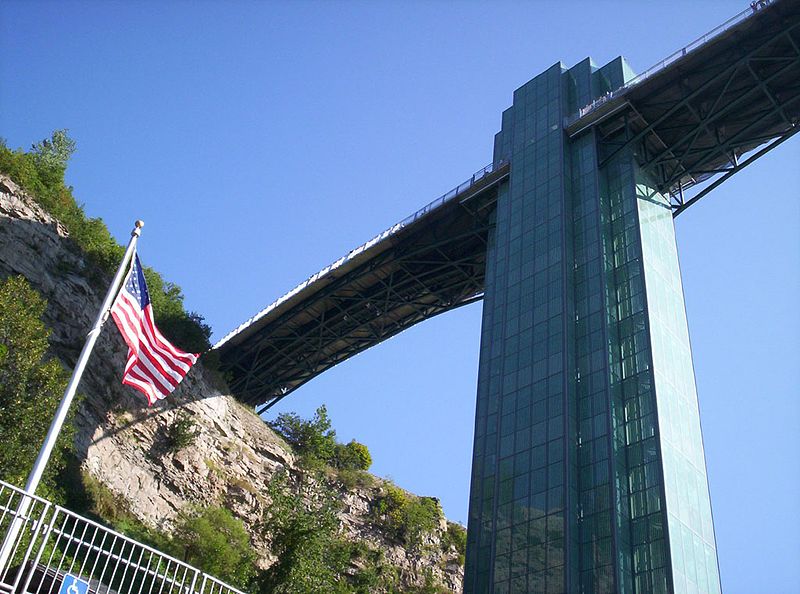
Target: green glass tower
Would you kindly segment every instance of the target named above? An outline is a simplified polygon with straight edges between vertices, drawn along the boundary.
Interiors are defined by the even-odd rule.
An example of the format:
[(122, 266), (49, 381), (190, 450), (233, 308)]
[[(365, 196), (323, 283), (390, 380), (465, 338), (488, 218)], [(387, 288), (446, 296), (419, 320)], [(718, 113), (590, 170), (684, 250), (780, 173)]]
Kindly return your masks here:
[(509, 161), (511, 176), (500, 188), (488, 248), (469, 515), (465, 593), (583, 593), (719, 593), (720, 585), (696, 393), (672, 216), (668, 200), (639, 168), (633, 149), (621, 150), (600, 167), (593, 130), (572, 140), (564, 133), (564, 119), (634, 76), (621, 57), (599, 69), (588, 59), (568, 70), (559, 62), (515, 91), (513, 105), (502, 114), (502, 128), (495, 138), (494, 162)]

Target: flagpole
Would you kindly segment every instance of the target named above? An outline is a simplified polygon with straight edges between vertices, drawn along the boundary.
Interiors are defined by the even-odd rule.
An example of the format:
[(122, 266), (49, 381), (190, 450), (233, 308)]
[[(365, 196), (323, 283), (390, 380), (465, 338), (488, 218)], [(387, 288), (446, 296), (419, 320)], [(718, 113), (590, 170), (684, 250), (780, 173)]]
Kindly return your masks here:
[(66, 417), (94, 345), (109, 314), (110, 309), (134, 252), (144, 223), (138, 219), (131, 233), (131, 237), (122, 261), (115, 275), (106, 295), (94, 324), (83, 347), (49, 430), (25, 485), (25, 493), (22, 497), (15, 517), (6, 535), (0, 551), (0, 574), (4, 569), (13, 550), (15, 541), (22, 526), (23, 518), (29, 507), (31, 500), (28, 496), (34, 495), (42, 476)]

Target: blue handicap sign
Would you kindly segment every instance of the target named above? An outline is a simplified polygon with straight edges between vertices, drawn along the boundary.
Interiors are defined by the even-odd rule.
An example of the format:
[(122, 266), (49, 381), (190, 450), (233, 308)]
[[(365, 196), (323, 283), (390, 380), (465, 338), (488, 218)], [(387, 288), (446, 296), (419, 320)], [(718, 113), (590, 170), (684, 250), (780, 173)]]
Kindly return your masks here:
[(59, 591), (59, 594), (88, 594), (89, 590), (89, 583), (70, 574), (64, 574), (62, 585)]

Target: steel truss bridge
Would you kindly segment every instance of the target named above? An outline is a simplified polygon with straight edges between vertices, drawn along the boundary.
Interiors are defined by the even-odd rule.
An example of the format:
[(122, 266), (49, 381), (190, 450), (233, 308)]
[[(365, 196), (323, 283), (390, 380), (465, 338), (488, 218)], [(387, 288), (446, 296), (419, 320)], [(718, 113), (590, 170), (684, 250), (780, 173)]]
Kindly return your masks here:
[[(507, 180), (511, 165), (503, 162), (487, 166), (462, 184), (316, 274), (254, 316), (215, 345), (235, 396), (245, 403), (266, 409), (327, 369), (421, 321), (482, 298), (487, 240), (499, 184)], [(609, 92), (564, 121), (565, 133), (571, 138), (594, 131), (601, 165), (622, 150), (632, 146), (641, 166), (649, 172), (663, 193), (669, 195), (675, 217), (727, 179), (800, 131), (800, 0), (762, 0), (614, 91)]]

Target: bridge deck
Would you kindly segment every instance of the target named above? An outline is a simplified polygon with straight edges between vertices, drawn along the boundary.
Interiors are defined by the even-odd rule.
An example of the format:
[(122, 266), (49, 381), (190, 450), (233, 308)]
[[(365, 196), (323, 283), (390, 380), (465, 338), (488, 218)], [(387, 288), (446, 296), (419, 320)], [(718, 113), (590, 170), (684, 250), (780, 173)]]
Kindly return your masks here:
[(508, 177), (509, 164), (486, 167), (459, 186), (312, 277), (250, 319), (215, 345), (223, 365), (233, 376), (230, 386), (236, 396), (246, 403), (268, 408), (319, 373), (423, 320), (481, 298), (483, 291), (486, 242), (497, 185)]
[[(602, 159), (608, 160), (628, 145), (635, 144), (640, 163), (658, 181), (661, 192), (671, 194), (674, 214), (678, 214), (742, 168), (800, 131), (800, 3), (796, 0), (775, 0), (744, 11), (702, 38), (626, 84), (589, 105), (567, 121), (566, 129), (571, 138), (594, 130), (600, 143)], [(684, 193), (687, 189), (715, 177), (715, 181), (688, 199)], [(762, 145), (766, 145), (753, 154), (747, 154)]]
[[(498, 185), (509, 176), (509, 164), (485, 168), (458, 187), (312, 277), (230, 333), (214, 347), (231, 376), (231, 391), (246, 404), (263, 405), (263, 411), (323, 371), (427, 318), (482, 298), (486, 245)], [(640, 162), (671, 197), (676, 215), (717, 185), (800, 130), (800, 0), (775, 0), (740, 14), (681, 52), (593, 103), (565, 122), (565, 131), (570, 137), (594, 133), (604, 161), (633, 142)], [(683, 191), (715, 176), (716, 180), (688, 199)]]

